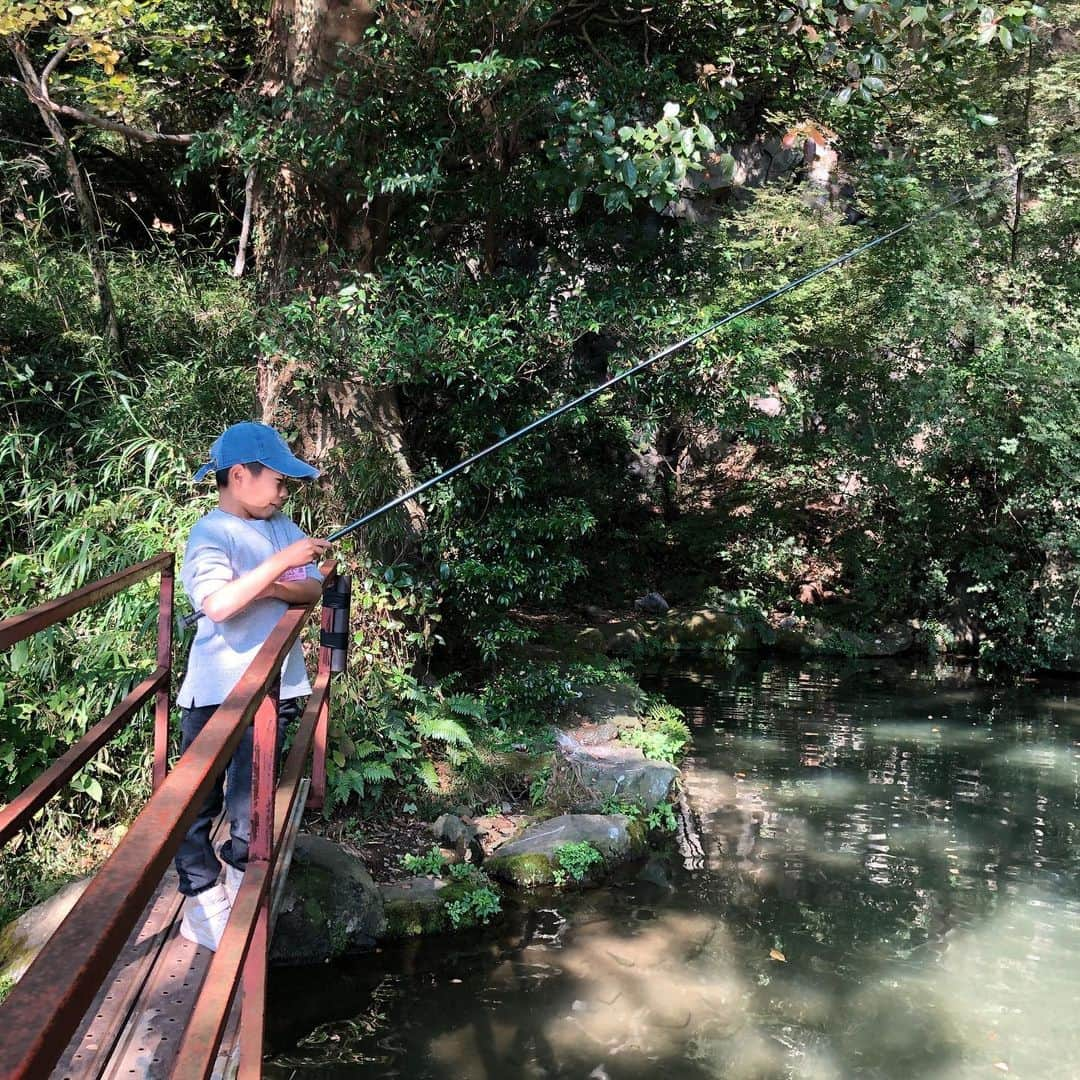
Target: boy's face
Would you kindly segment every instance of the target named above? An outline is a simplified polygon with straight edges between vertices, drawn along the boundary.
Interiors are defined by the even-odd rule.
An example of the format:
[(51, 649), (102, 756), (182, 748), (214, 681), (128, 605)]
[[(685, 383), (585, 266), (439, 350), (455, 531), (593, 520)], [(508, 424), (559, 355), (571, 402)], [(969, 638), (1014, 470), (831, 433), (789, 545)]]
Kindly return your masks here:
[(250, 517), (263, 520), (268, 519), (283, 506), (288, 497), (288, 480), (283, 475), (265, 467), (256, 475), (244, 465), (237, 465), (231, 470), (228, 489), (238, 504)]

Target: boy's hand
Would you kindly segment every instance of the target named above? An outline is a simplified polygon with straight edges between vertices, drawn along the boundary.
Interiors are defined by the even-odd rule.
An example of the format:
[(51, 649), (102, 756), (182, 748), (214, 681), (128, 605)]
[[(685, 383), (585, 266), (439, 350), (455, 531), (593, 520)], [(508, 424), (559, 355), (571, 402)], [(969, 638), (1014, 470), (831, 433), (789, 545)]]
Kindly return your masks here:
[(284, 572), (292, 568), (301, 567), (318, 562), (320, 556), (324, 554), (329, 550), (331, 545), (327, 541), (310, 537), (305, 537), (282, 549), (278, 554)]

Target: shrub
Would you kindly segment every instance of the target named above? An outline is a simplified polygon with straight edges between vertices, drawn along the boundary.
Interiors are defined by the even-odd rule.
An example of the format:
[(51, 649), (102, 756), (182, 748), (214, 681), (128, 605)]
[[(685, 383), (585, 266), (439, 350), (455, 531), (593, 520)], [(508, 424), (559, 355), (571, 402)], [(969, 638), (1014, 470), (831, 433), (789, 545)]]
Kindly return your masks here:
[(600, 851), (593, 845), (587, 841), (563, 844), (555, 850), (554, 858), (557, 868), (576, 881), (580, 881), (584, 878), (590, 867), (603, 862), (603, 857)]

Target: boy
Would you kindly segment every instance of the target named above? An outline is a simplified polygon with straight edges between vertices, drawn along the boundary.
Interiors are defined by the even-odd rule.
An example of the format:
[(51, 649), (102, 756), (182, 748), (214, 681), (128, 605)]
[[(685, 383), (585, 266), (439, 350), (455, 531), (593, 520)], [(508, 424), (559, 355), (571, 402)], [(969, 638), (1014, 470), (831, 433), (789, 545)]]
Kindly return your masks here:
[[(230, 426), (212, 445), (209, 461), (193, 476), (196, 483), (214, 471), (218, 492), (218, 506), (194, 524), (186, 546), (181, 579), (194, 607), (203, 611), (177, 701), (182, 710), (182, 754), (232, 690), (289, 605), (305, 605), (320, 596), (322, 579), (315, 564), (330, 546), (324, 541), (307, 537), (280, 509), (288, 495), (287, 479), (312, 479), (319, 471), (294, 456), (278, 433), (268, 425), (246, 422)], [(185, 902), (180, 935), (211, 950), (216, 950), (246, 865), (249, 841), (253, 730), (249, 725), (228, 766), (224, 800), (230, 820), (230, 838), (219, 851), (225, 866), (225, 884), (217, 883), (221, 867), (210, 842), (210, 830), (223, 806), (222, 777), (218, 780), (180, 846), (175, 861)], [(310, 692), (299, 641), (282, 664), (278, 718), (281, 728), (300, 711), (298, 699)]]

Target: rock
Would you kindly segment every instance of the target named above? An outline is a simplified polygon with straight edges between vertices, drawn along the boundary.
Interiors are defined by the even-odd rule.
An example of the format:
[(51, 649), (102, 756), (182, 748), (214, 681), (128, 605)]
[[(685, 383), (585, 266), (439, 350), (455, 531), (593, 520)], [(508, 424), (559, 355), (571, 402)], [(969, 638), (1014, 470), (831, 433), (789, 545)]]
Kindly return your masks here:
[(776, 651), (801, 655), (838, 655), (865, 658), (879, 658), (900, 655), (910, 650), (913, 644), (913, 635), (910, 626), (900, 625), (885, 627), (873, 634), (863, 634), (828, 626), (819, 620), (809, 620), (790, 625), (782, 624), (776, 628), (774, 647)]
[(581, 654), (594, 653), (605, 653), (607, 648), (607, 642), (602, 631), (596, 627), (587, 627), (579, 632), (576, 636), (574, 642), (576, 648)]
[(497, 848), (484, 866), (490, 875), (502, 881), (527, 887), (534, 885), (551, 883), (554, 879), (554, 857), (558, 848), (570, 843), (588, 842), (597, 848), (604, 857), (605, 866), (609, 868), (631, 859), (644, 851), (644, 829), (624, 815), (602, 815), (572, 814), (557, 817), (530, 827), (521, 836)]
[(0, 934), (0, 985), (9, 985), (18, 981), (81, 896), (93, 878), (88, 877), (81, 880), (70, 882), (47, 900), (30, 909), (4, 927)]
[(459, 861), (465, 861), (467, 851), (472, 854), (472, 861), (479, 863), (484, 859), (484, 851), (479, 839), (479, 833), (475, 823), (464, 821), (457, 814), (443, 814), (430, 826), (436, 840), (442, 847), (454, 850), (457, 854)]
[(657, 626), (657, 634), (670, 643), (682, 646), (696, 646), (722, 640), (735, 649), (754, 649), (760, 647), (760, 642), (753, 630), (743, 625), (736, 615), (720, 608), (703, 608), (687, 612), (672, 612)]
[(572, 739), (581, 746), (594, 746), (612, 742), (618, 738), (620, 729), (613, 724), (607, 723), (595, 724), (589, 723), (573, 728), (563, 729), (556, 734), (564, 735)]
[(637, 875), (637, 880), (657, 887), (669, 892), (674, 890), (669, 869), (661, 859), (653, 857), (644, 865)]
[(605, 627), (606, 632), (606, 651), (609, 655), (619, 657), (633, 656), (646, 642), (646, 634), (635, 625), (614, 623)]
[(631, 746), (616, 743), (588, 746), (581, 745), (565, 731), (557, 734), (558, 753), (563, 767), (569, 768), (580, 785), (599, 799), (609, 796), (618, 796), (640, 804), (648, 811), (667, 799), (679, 771), (673, 764), (647, 760), (641, 750)]
[(429, 877), (415, 877), (406, 881), (379, 886), (386, 919), (386, 936), (390, 938), (404, 938), (444, 932), (449, 926), (449, 920), (446, 914), (444, 901), (440, 894), (447, 886), (447, 882)]
[(608, 685), (596, 685), (583, 688), (575, 709), (596, 724), (611, 724), (620, 729), (628, 728), (635, 729), (641, 727), (641, 716), (638, 708), (643, 696), (641, 689), (635, 683), (622, 682)]
[(453, 847), (471, 834), (475, 836), (475, 828), (466, 825), (457, 814), (446, 813), (437, 818), (430, 828), (436, 840), (448, 847)]
[(278, 964), (302, 964), (319, 963), (365, 952), (386, 930), (383, 897), (362, 861), (327, 839), (301, 834), (297, 840), (271, 949), (271, 962)]
[(657, 592), (650, 592), (644, 596), (636, 599), (634, 603), (635, 609), (643, 613), (651, 615), (661, 615), (667, 613), (669, 609), (669, 605), (664, 597)]

